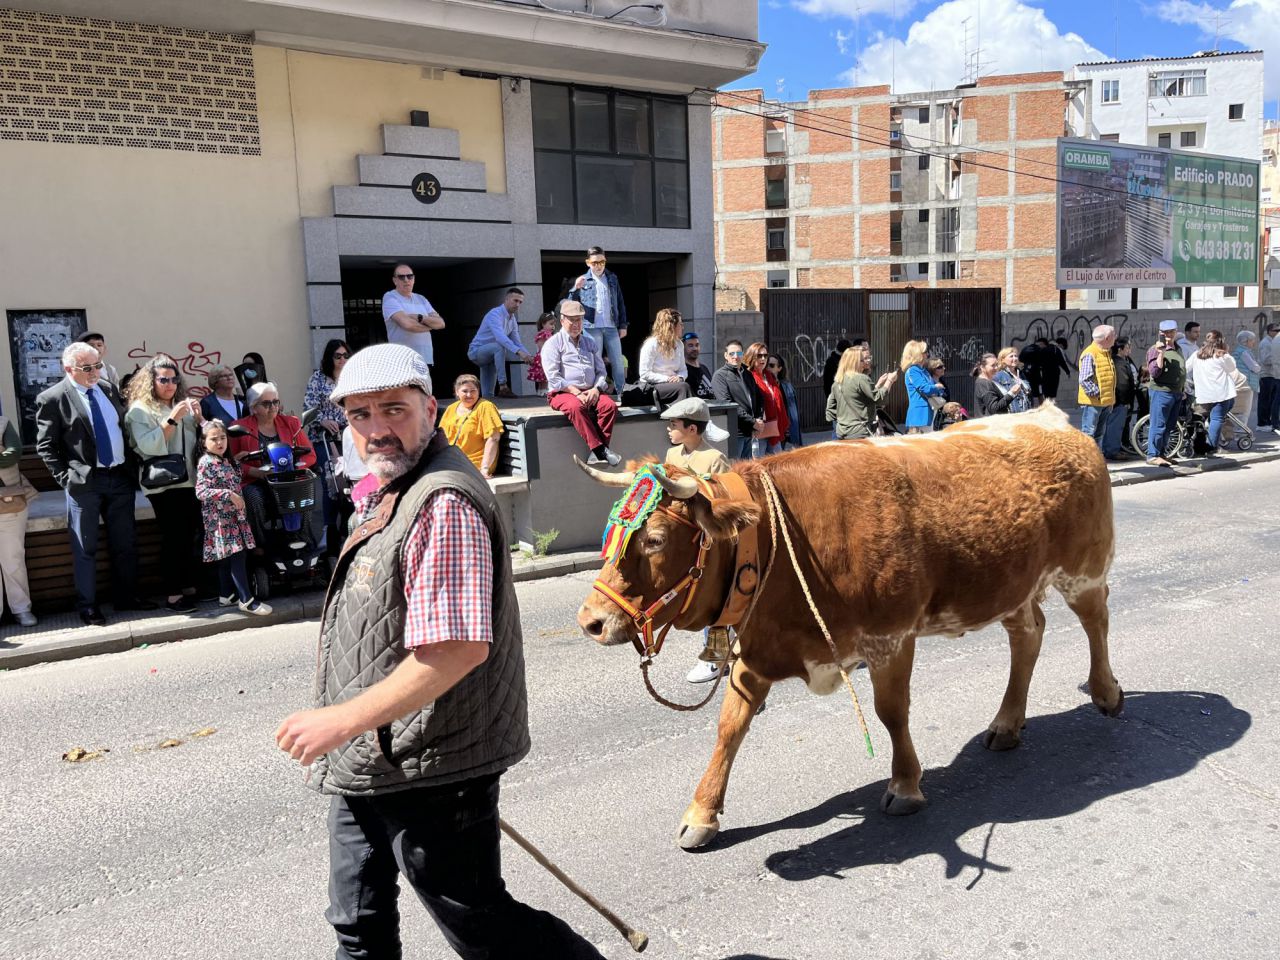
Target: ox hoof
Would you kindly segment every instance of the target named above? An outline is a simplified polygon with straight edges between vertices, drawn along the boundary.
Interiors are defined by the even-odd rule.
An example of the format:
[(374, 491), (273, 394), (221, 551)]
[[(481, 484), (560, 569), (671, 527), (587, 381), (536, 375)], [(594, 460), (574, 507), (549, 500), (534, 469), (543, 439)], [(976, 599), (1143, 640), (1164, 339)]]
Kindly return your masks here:
[(692, 850), (704, 846), (712, 841), (719, 832), (719, 824), (705, 824), (701, 825), (689, 824), (682, 824), (677, 835), (677, 843), (683, 850)]
[(1109, 717), (1114, 718), (1119, 716), (1123, 713), (1124, 705), (1124, 690), (1117, 685), (1117, 698), (1115, 704), (1109, 707), (1097, 701), (1095, 703), (1101, 713)]
[(983, 735), (983, 744), (986, 749), (993, 751), (1005, 751), (1013, 749), (1019, 746), (1021, 741), (1019, 732), (990, 729)]
[(913, 814), (926, 807), (926, 799), (922, 796), (897, 795), (891, 790), (887, 790), (882, 798), (880, 806), (882, 811), (891, 816), (904, 816)]

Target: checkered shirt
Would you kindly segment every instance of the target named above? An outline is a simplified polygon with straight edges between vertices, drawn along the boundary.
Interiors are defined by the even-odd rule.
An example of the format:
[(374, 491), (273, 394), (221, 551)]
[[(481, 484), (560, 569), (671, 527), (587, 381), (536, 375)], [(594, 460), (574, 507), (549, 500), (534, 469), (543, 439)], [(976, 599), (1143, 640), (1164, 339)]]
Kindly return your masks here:
[[(403, 645), (408, 649), (448, 640), (493, 642), (492, 612), (493, 564), (489, 532), (477, 509), (463, 494), (442, 489), (426, 499), (402, 548), (403, 578), (407, 610)], [(366, 517), (376, 509), (384, 490), (377, 490), (358, 503), (358, 514)]]

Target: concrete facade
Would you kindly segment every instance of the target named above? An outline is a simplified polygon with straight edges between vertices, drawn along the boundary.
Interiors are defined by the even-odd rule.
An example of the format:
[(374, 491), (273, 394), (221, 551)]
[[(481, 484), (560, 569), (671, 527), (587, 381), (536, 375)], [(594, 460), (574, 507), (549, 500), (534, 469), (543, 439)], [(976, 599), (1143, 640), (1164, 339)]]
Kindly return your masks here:
[(812, 91), (806, 102), (782, 103), (765, 100), (761, 91), (722, 91), (713, 112), (717, 263), (717, 310), (756, 310), (758, 289), (769, 285), (803, 287), (885, 287), (898, 282), (933, 288), (998, 286), (1006, 304), (1029, 308), (1056, 305), (1053, 159), (1056, 138), (1064, 134), (1068, 89), (1060, 72), (988, 77), (954, 90), (892, 95), (886, 86)]
[[(1244, 51), (1229, 53), (1207, 52), (1180, 58), (1153, 58), (1076, 65), (1070, 76), (1078, 92), (1070, 106), (1068, 122), (1073, 136), (1258, 160), (1263, 159), (1263, 51)], [(1257, 286), (1233, 287), (1192, 287), (1192, 307), (1254, 306), (1259, 302)], [(1138, 305), (1142, 309), (1184, 307), (1182, 288), (1138, 290)], [(1090, 308), (1128, 307), (1132, 301), (1130, 288), (1107, 291), (1089, 290), (1086, 297)]]

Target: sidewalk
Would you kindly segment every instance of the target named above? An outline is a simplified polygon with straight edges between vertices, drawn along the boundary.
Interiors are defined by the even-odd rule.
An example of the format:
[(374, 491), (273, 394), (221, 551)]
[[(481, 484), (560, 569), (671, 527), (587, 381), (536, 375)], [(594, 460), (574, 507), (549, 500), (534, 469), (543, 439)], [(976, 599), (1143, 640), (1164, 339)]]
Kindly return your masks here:
[[(324, 597), (319, 591), (268, 599), (274, 611), (267, 617), (255, 617), (221, 607), (214, 601), (202, 604), (193, 615), (177, 615), (164, 610), (134, 614), (127, 619), (114, 619), (104, 627), (85, 627), (74, 612), (42, 615), (38, 627), (25, 630), (11, 623), (0, 628), (0, 670), (16, 669), (34, 664), (116, 652), (161, 643), (175, 642), (277, 623), (319, 618)], [(1180, 461), (1172, 468), (1155, 467), (1140, 461), (1107, 464), (1114, 487), (1171, 479), (1280, 459), (1280, 435), (1259, 432), (1249, 453), (1230, 452), (1218, 457)], [(599, 554), (595, 550), (531, 557), (512, 555), (514, 579), (521, 581), (550, 578), (599, 568)], [(814, 433), (805, 438), (809, 445), (829, 439), (829, 435)]]

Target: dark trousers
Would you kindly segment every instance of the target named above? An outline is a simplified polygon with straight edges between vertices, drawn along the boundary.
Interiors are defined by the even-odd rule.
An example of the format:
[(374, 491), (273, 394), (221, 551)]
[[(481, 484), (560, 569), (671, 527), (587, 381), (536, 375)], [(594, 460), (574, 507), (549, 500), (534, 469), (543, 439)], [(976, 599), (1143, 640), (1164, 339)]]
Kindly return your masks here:
[(1259, 427), (1276, 425), (1277, 419), (1277, 414), (1280, 407), (1280, 390), (1276, 390), (1279, 382), (1275, 377), (1261, 377), (1260, 382), (1257, 423)]
[(73, 557), (73, 573), (77, 596), (77, 607), (81, 610), (97, 605), (96, 558), (100, 519), (105, 523), (111, 558), (112, 596), (116, 603), (131, 603), (137, 595), (137, 566), (135, 516), (135, 488), (132, 471), (124, 466), (110, 470), (95, 468), (87, 484), (67, 492), (68, 526)]
[(161, 490), (148, 494), (161, 534), (160, 559), (163, 588), (169, 597), (177, 596), (185, 590), (194, 590), (198, 579), (199, 565), (197, 558), (198, 545), (203, 541), (203, 529), (199, 503), (192, 488), (186, 487), (168, 490)]
[(219, 594), (222, 598), (235, 597), (241, 602), (246, 603), (253, 598), (248, 579), (244, 551), (240, 551), (216, 561), (217, 570), (220, 583)]
[(494, 775), (439, 787), (420, 787), (372, 797), (332, 797), (329, 816), (330, 844), (330, 905), (326, 915), (338, 938), (337, 960), (400, 960), (402, 953), (399, 932), (398, 875), (403, 876), (426, 907), (454, 951), (461, 957), (488, 960), (511, 958), (602, 958), (599, 952), (558, 918), (518, 902), (508, 893), (501, 876), (498, 815), (499, 776)]
[(593, 410), (585, 407), (575, 395), (565, 390), (550, 397), (549, 402), (553, 408), (566, 414), (575, 429), (586, 442), (590, 451), (609, 444), (617, 412), (617, 406), (613, 399), (606, 394), (600, 393)]
[(664, 410), (675, 403), (692, 396), (691, 386), (685, 381), (652, 384), (656, 405), (660, 411)]

